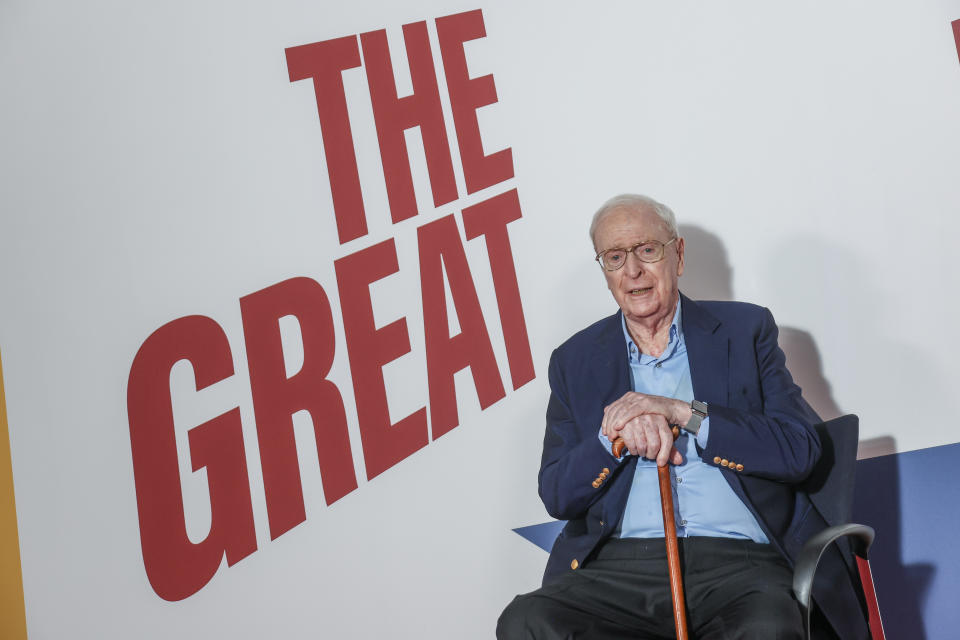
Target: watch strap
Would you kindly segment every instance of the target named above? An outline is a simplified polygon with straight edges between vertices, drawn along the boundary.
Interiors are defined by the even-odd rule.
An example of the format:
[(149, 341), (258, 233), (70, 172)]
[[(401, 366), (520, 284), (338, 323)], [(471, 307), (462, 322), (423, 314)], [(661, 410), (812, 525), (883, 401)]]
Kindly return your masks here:
[(707, 403), (699, 401), (695, 399), (691, 401), (691, 409), (692, 413), (690, 418), (686, 425), (682, 427), (686, 431), (694, 435), (697, 435), (703, 420), (708, 416), (708, 407)]

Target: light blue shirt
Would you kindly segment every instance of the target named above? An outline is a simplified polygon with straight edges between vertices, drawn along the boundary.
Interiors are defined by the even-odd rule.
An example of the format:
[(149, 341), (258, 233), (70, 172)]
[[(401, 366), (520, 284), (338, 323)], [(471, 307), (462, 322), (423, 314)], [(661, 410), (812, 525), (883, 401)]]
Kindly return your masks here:
[[(685, 460), (679, 465), (670, 465), (678, 537), (705, 536), (748, 539), (761, 543), (769, 542), (753, 515), (729, 486), (718, 467), (706, 464), (701, 460), (697, 447), (705, 448), (709, 437), (709, 416), (702, 423), (696, 438), (682, 429), (674, 444)], [(680, 301), (670, 329), (668, 346), (660, 357), (654, 357), (640, 352), (623, 322), (623, 327), (633, 389), (637, 392), (679, 399), (689, 403), (694, 397), (687, 353), (682, 327)], [(626, 507), (617, 532), (620, 537), (664, 537), (656, 461), (641, 458), (637, 463)], [(599, 438), (609, 452), (612, 443), (600, 432)]]

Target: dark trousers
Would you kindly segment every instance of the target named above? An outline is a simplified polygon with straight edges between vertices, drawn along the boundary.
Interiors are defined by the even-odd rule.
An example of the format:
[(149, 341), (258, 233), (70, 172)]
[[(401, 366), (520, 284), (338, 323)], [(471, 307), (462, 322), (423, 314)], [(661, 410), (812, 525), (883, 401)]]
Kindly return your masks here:
[[(675, 639), (675, 632), (664, 539), (612, 539), (601, 548), (594, 559), (536, 591), (516, 597), (501, 615), (497, 627), (497, 639), (502, 640), (598, 640), (626, 638)], [(748, 639), (769, 640), (802, 638), (802, 622), (799, 607), (792, 595), (792, 571), (780, 554), (769, 545), (723, 538), (694, 537), (679, 539), (690, 635), (695, 639)]]

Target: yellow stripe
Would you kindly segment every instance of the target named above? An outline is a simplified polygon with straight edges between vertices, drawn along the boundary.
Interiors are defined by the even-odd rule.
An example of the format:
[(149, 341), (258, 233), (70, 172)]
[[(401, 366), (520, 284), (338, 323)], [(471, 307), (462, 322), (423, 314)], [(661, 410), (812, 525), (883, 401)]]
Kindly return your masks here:
[(27, 635), (23, 587), (13, 481), (11, 453), (3, 381), (2, 362), (0, 362), (0, 638), (12, 640), (27, 640)]

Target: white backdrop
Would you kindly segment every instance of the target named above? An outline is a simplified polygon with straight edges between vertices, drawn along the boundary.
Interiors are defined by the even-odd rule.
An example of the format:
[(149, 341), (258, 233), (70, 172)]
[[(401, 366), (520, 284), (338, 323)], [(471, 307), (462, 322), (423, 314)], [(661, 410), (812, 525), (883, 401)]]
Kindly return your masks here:
[[(604, 3), (598, 7), (536, 3), (386, 2), (148, 3), (3, 0), (0, 17), (0, 328), (29, 638), (316, 637), (488, 638), (508, 599), (538, 585), (546, 555), (510, 529), (547, 520), (536, 492), (549, 352), (573, 332), (614, 310), (586, 238), (590, 215), (606, 198), (624, 191), (644, 192), (674, 207), (687, 238), (688, 269), (680, 288), (696, 297), (735, 298), (769, 306), (783, 329), (789, 364), (821, 414), (859, 413), (865, 452), (902, 452), (959, 441), (947, 408), (959, 384), (955, 244), (960, 227), (957, 152), (960, 147), (960, 68), (950, 23), (960, 17), (960, 0), (784, 3)], [(164, 601), (147, 580), (142, 553), (127, 406), (128, 377), (137, 351), (156, 329), (195, 313), (213, 318), (229, 340), (235, 374), (197, 393), (189, 364), (175, 365), (170, 379), (188, 535), (203, 541), (212, 521), (206, 470), (191, 471), (188, 430), (237, 406), (241, 414), (257, 549), (184, 600)], [(469, 369), (456, 374), (460, 426), (368, 481), (333, 261), (393, 237), (400, 269), (369, 287), (378, 328), (405, 317), (411, 351), (383, 368), (392, 422), (429, 405), (416, 229), (455, 214), (506, 395), (482, 411)], [(271, 541), (238, 299), (293, 277), (313, 278), (331, 302), (337, 348), (329, 376), (343, 397), (358, 488), (331, 505), (325, 503), (309, 413), (293, 416), (307, 520)], [(419, 131), (407, 131), (419, 215), (392, 225), (367, 79), (361, 66), (342, 73), (370, 234), (340, 245), (312, 82), (290, 82), (285, 49), (386, 28), (399, 95), (413, 91), (401, 25), (427, 23), (458, 187), (456, 200), (434, 208)], [(471, 78), (492, 74), (499, 101), (477, 111), (485, 152), (511, 149), (515, 177), (467, 195), (434, 19), (480, 8), (487, 35), (464, 45)], [(524, 217), (507, 225), (536, 379), (514, 390), (485, 242), (464, 239), (461, 209), (515, 188)], [(303, 360), (295, 324), (286, 323), (284, 350), (288, 374)]]

